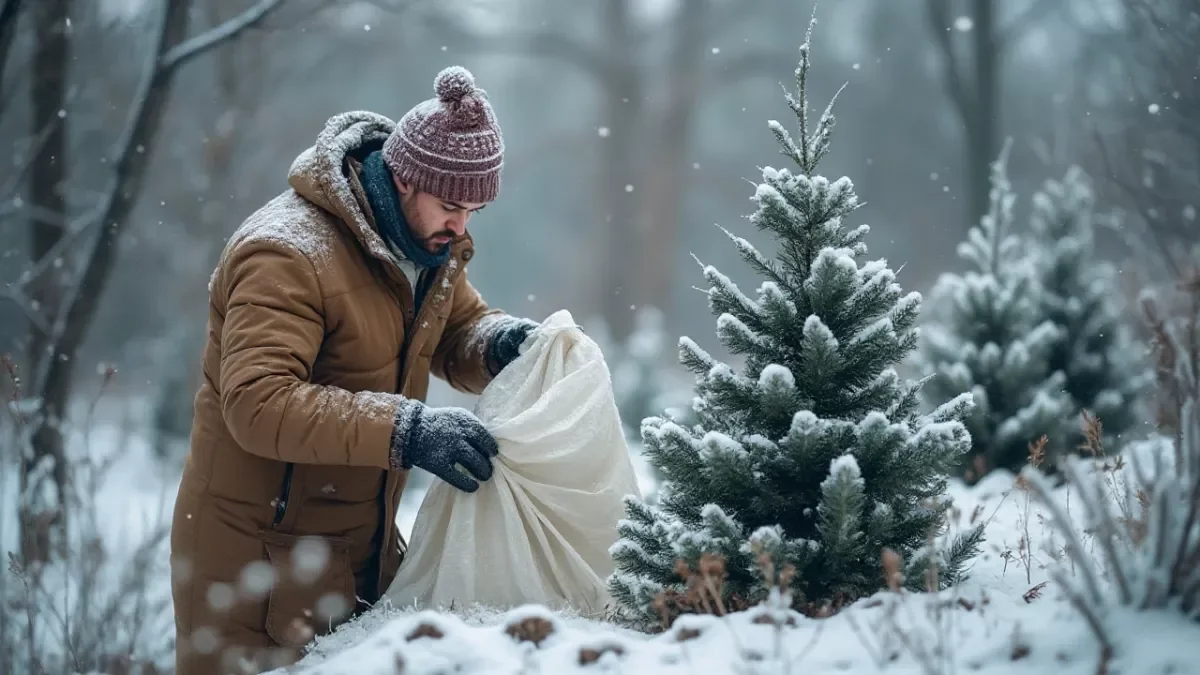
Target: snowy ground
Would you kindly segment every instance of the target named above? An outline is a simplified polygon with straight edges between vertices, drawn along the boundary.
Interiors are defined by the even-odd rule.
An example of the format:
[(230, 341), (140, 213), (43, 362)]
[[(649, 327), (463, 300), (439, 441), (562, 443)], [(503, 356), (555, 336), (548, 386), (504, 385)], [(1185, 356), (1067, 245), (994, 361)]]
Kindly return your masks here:
[[(815, 620), (787, 613), (779, 628), (761, 618), (764, 608), (728, 618), (684, 617), (666, 634), (649, 636), (601, 623), (525, 607), (506, 612), (483, 608), (460, 609), (453, 615), (380, 608), (316, 641), (299, 672), (331, 675), (405, 672), (410, 675), (542, 672), (707, 673), (1009, 673), (1068, 675), (1101, 672), (1099, 647), (1086, 626), (1047, 581), (1045, 568), (1055, 557), (1040, 546), (1048, 534), (1040, 509), (1013, 485), (1012, 475), (998, 473), (972, 488), (953, 483), (952, 492), (962, 523), (986, 521), (988, 541), (972, 569), (970, 581), (937, 597), (878, 594), (829, 619)], [(99, 456), (120, 450), (120, 456), (97, 487), (96, 514), (109, 551), (112, 573), (121, 570), (122, 556), (169, 515), (178, 479), (174, 469), (155, 460), (146, 442), (114, 425), (100, 424), (88, 436), (88, 448)], [(1200, 673), (1200, 659), (1194, 658), (1200, 627), (1168, 614), (1136, 614), (1115, 610), (1106, 617), (1120, 641), (1106, 673)], [(551, 632), (537, 645), (509, 636), (507, 629), (533, 616), (547, 619)], [(150, 595), (169, 598), (165, 542), (157, 575), (147, 584)], [(402, 531), (409, 531), (424, 490), (407, 493), (399, 519)], [(0, 508), (0, 546), (15, 548), (13, 513)], [(169, 610), (146, 639), (169, 644)], [(0, 497), (12, 498), (16, 472), (5, 471), (0, 476)], [(640, 456), (634, 460), (644, 492), (654, 487)], [(526, 621), (524, 631), (540, 638), (539, 627)], [(71, 445), (81, 448), (82, 436)]]
[[(952, 485), (960, 526), (986, 521), (988, 541), (972, 568), (969, 581), (940, 595), (897, 595), (881, 592), (828, 619), (818, 620), (762, 607), (726, 618), (684, 616), (665, 634), (649, 636), (603, 623), (549, 613), (534, 606), (504, 612), (480, 607), (460, 609), (452, 614), (381, 607), (315, 642), (300, 671), (312, 675), (369, 675), (373, 674), (622, 672), (627, 673), (887, 673), (932, 675), (941, 673), (1112, 674), (1200, 673), (1194, 645), (1200, 638), (1200, 627), (1172, 614), (1112, 610), (1105, 618), (1119, 640), (1111, 659), (1103, 659), (1090, 630), (1047, 580), (1046, 565), (1056, 564), (1055, 542), (1049, 541), (1041, 509), (1017, 487), (1011, 474), (995, 473), (974, 487)], [(1070, 495), (1062, 490), (1058, 498), (1069, 505)], [(537, 627), (534, 617), (548, 622)]]
[[(73, 475), (86, 508), (73, 510), (68, 520), (71, 530), (69, 557), (36, 575), (34, 584), (25, 586), (11, 570), (5, 571), (5, 591), (22, 603), (12, 609), (24, 624), (29, 594), (37, 606), (31, 651), (45, 668), (52, 668), (69, 652), (75, 658), (94, 663), (112, 655), (125, 654), (164, 665), (171, 663), (173, 631), (171, 612), (167, 536), (178, 480), (178, 468), (157, 460), (144, 437), (119, 424), (96, 423), (87, 434), (77, 431), (68, 435), (68, 450), (74, 457), (91, 456), (91, 462), (74, 462)], [(13, 465), (0, 466), (0, 550), (19, 551), (16, 505), (19, 473)], [(93, 545), (91, 537), (98, 537), (100, 546)]]

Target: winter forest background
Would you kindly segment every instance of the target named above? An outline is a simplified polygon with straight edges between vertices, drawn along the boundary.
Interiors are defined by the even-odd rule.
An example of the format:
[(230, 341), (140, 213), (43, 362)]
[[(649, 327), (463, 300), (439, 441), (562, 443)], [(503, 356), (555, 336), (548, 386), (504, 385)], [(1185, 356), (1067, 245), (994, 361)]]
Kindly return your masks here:
[[(77, 579), (72, 617), (91, 601), (93, 615), (129, 624), (114, 636), (97, 625), (71, 627), (74, 651), (117, 656), (142, 650), (148, 633), (166, 633), (164, 527), (184, 454), (205, 326), (208, 278), (226, 238), (251, 211), (286, 187), (286, 169), (335, 112), (364, 108), (395, 118), (431, 93), (432, 75), (451, 63), (466, 66), (487, 91), (505, 132), (506, 160), (502, 198), (471, 224), (480, 254), (471, 266), (472, 280), (492, 305), (539, 320), (566, 307), (605, 348), (624, 421), (648, 490), (656, 479), (641, 457), (639, 423), (652, 414), (688, 419), (694, 377), (678, 362), (678, 337), (690, 336), (718, 359), (739, 363), (716, 338), (699, 260), (752, 289), (758, 282), (717, 224), (769, 250), (770, 242), (746, 222), (763, 164), (782, 162), (765, 120), (782, 118), (779, 82), (789, 83), (814, 3), (803, 0), (0, 0), (0, 354), (7, 354), (0, 377), (0, 547), (14, 556), (2, 589), (12, 610), (57, 600), (32, 598), (23, 561), (48, 554), (62, 521), (96, 541), (56, 572)], [(1149, 435), (1161, 418), (1150, 350), (1156, 330), (1144, 320), (1139, 298), (1148, 288), (1171, 292), (1200, 258), (1200, 92), (1197, 88), (1200, 2), (1187, 0), (828, 0), (819, 4), (809, 95), (821, 106), (848, 82), (837, 103), (838, 135), (820, 173), (851, 178), (865, 202), (849, 219), (871, 225), (870, 256), (886, 258), (905, 289), (928, 297), (922, 321), (933, 341), (900, 367), (909, 378), (942, 372), (930, 385), (941, 402), (971, 387), (992, 364), (966, 346), (992, 342), (1076, 372), (1091, 372), (1021, 316), (1070, 315), (1080, 302), (1096, 310), (1076, 333), (1107, 338), (1079, 349), (1102, 355), (1109, 384), (1061, 383), (1047, 370), (1004, 372), (987, 420), (967, 424), (989, 462), (960, 468), (969, 483), (997, 464), (1019, 471), (1031, 441), (1048, 432), (1056, 455), (1084, 443), (1079, 410), (1097, 413), (1113, 441)], [(962, 322), (974, 274), (994, 275), (992, 314)], [(1022, 241), (1018, 251), (980, 222), (990, 208)], [(428, 476), (411, 480), (401, 529), (409, 528)], [(1062, 261), (1091, 271), (1072, 282), (1045, 276)], [(435, 380), (430, 404), (471, 403)], [(996, 160), (1003, 155), (1004, 207), (995, 202)], [(1083, 248), (1053, 252), (1068, 239)]]

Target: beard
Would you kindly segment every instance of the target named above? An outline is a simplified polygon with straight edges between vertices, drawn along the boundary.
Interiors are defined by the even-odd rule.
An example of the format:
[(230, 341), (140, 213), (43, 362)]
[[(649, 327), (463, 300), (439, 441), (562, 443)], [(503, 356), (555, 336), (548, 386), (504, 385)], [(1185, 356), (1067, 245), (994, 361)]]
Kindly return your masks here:
[[(401, 211), (408, 224), (409, 235), (414, 242), (427, 251), (434, 254), (439, 253), (446, 249), (455, 237), (454, 232), (448, 229), (439, 230), (425, 236), (419, 236), (418, 233), (425, 230), (422, 220), (419, 216), (415, 201), (418, 194), (414, 192), (408, 195), (401, 195)], [(436, 242), (440, 238), (445, 238), (446, 242)]]
[[(423, 248), (432, 253), (437, 253), (449, 246), (455, 236), (453, 232), (449, 230), (442, 230), (425, 237), (418, 239)], [(437, 241), (440, 239), (444, 239), (444, 241)]]

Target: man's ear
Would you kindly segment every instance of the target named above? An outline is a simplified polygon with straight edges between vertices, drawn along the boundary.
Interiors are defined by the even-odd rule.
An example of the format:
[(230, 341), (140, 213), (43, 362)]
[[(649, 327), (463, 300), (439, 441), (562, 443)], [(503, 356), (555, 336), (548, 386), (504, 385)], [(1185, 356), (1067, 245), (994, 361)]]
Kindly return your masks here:
[(393, 177), (393, 180), (400, 194), (406, 196), (410, 194), (413, 190), (412, 184), (401, 181)]

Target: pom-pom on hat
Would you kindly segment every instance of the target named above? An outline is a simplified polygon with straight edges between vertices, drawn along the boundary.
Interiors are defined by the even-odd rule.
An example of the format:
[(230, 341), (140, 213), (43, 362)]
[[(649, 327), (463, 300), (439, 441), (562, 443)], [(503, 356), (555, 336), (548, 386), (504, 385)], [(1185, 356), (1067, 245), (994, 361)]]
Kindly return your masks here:
[(439, 72), (434, 81), (435, 98), (422, 101), (403, 116), (383, 147), (385, 162), (397, 179), (448, 201), (482, 203), (493, 201), (498, 194), (504, 147), (500, 128), (484, 91), (476, 86), (473, 75), (462, 66), (451, 66)]

